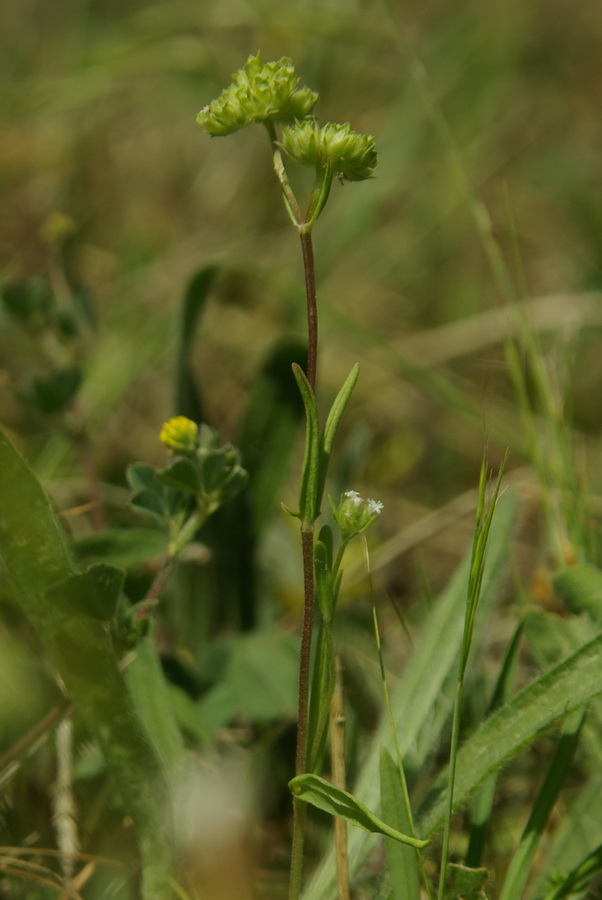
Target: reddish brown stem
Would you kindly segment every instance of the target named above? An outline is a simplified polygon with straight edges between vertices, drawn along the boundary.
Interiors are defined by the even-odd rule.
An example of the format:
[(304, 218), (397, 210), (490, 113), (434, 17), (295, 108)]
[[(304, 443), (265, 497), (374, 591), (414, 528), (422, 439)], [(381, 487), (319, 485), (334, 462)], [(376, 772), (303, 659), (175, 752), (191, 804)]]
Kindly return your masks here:
[(302, 532), (302, 544), (304, 583), (304, 613), (300, 653), (299, 682), (298, 728), (297, 741), (295, 774), (300, 776), (305, 770), (307, 746), (308, 703), (309, 695), (310, 665), (310, 657), (312, 636), (314, 593), (313, 562), (313, 532)]
[(316, 379), (318, 333), (318, 322), (316, 296), (315, 271), (313, 248), (311, 233), (300, 230), (300, 237), (303, 256), (307, 305), (308, 337), (308, 355), (307, 378), (311, 388), (315, 393)]

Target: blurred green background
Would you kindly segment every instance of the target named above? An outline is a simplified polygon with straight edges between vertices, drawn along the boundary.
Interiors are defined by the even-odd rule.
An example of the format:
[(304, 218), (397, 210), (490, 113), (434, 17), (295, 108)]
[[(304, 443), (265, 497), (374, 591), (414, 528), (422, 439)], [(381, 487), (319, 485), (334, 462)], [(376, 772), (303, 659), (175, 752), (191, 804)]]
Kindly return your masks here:
[[(209, 423), (236, 444), (252, 385), (267, 355), (279, 339), (304, 337), (305, 311), (301, 254), (274, 180), (266, 136), (259, 128), (212, 140), (194, 123), (198, 110), (218, 94), (249, 55), (260, 49), (265, 60), (291, 55), (303, 82), (321, 94), (316, 112), (321, 121), (344, 121), (376, 137), (380, 161), (374, 181), (333, 186), (331, 199), (314, 232), (320, 318), (319, 396), (325, 410), (354, 362), (361, 361), (361, 378), (342, 426), (333, 476), (334, 489), (356, 489), (386, 504), (378, 527), (386, 589), (397, 598), (412, 600), (426, 582), (433, 591), (443, 584), (469, 545), (474, 490), (486, 441), (494, 467), (510, 446), (510, 469), (528, 482), (528, 453), (502, 348), (506, 300), (490, 270), (452, 154), (433, 122), (433, 110), (441, 110), (457, 143), (465, 176), (490, 213), (494, 231), (542, 344), (559, 397), (568, 397), (579, 461), (589, 459), (591, 492), (599, 493), (602, 298), (601, 109), (602, 20), (598, 2), (438, 0), (381, 3), (376, 0), (255, 0), (173, 0), (153, 3), (128, 0), (18, 0), (0, 11), (1, 179), (0, 254), (2, 284), (48, 278), (60, 299), (77, 290), (84, 325), (72, 347), (42, 328), (33, 333), (4, 308), (0, 321), (0, 421), (25, 452), (79, 539), (86, 539), (102, 524), (128, 524), (125, 467), (136, 458), (163, 465), (166, 455), (157, 438), (161, 423), (174, 412), (175, 372), (182, 298), (198, 269), (217, 264), (220, 273), (192, 340), (191, 365)], [(301, 602), (297, 533), (275, 502), (261, 561), (270, 583), (268, 612), (259, 604), (258, 620), (297, 610)], [(28, 399), (33, 378), (44, 378), (60, 360), (81, 368), (82, 387), (67, 419), (34, 411)], [(537, 543), (537, 505), (525, 489), (527, 572), (547, 555), (546, 542)], [(407, 41), (428, 74), (431, 101), (425, 102), (402, 42)], [(190, 621), (181, 611), (176, 640), (194, 650)], [(292, 466), (280, 498), (294, 506), (298, 468)], [(102, 503), (105, 518), (99, 522), (89, 501)], [(17, 668), (22, 665), (20, 645), (11, 646)], [(41, 712), (37, 699), (28, 716), (33, 723)], [(23, 725), (10, 715), (15, 739)], [(415, 561), (403, 555), (419, 547)]]
[[(230, 73), (259, 48), (266, 59), (291, 55), (304, 82), (320, 92), (318, 115), (375, 134), (381, 160), (374, 182), (336, 187), (315, 236), (322, 322), (320, 359), (323, 395), (329, 399), (354, 360), (362, 359), (362, 377), (346, 428), (363, 432), (359, 480), (372, 491), (436, 506), (473, 483), (485, 432), (492, 429), (500, 446), (513, 437), (507, 382), (499, 351), (500, 323), (472, 318), (500, 307), (499, 291), (488, 269), (447, 150), (442, 146), (398, 47), (394, 22), (380, 2), (164, 2), (21, 2), (2, 9), (1, 256), (4, 277), (35, 277), (47, 272), (49, 252), (43, 230), (50, 216), (60, 211), (74, 222), (65, 255), (68, 277), (90, 287), (99, 327), (87, 350), (81, 405), (93, 438), (96, 464), (113, 479), (131, 458), (158, 458), (157, 429), (171, 410), (171, 381), (178, 309), (187, 281), (202, 264), (222, 263), (224, 275), (199, 332), (193, 361), (211, 422), (232, 439), (245, 397), (267, 350), (280, 335), (303, 335), (304, 315), (299, 247), (284, 213), (261, 129), (248, 129), (228, 139), (208, 139), (195, 124), (195, 113), (228, 83)], [(433, 92), (457, 141), (469, 180), (491, 211), (495, 230), (517, 278), (530, 298), (598, 290), (601, 275), (599, 53), (602, 24), (595, 0), (570, 6), (560, 2), (435, 2), (391, 4), (391, 13), (427, 69)], [(598, 430), (599, 359), (592, 342), (578, 348), (573, 405), (579, 427)], [(12, 394), (27, 376), (25, 347), (16, 352), (10, 323), (3, 323), (1, 418), (18, 432), (28, 430)], [(569, 300), (555, 305), (552, 326), (539, 322), (556, 347), (567, 342), (583, 319), (600, 319), (594, 310)], [(68, 464), (55, 444), (38, 441), (45, 478), (65, 476)]]

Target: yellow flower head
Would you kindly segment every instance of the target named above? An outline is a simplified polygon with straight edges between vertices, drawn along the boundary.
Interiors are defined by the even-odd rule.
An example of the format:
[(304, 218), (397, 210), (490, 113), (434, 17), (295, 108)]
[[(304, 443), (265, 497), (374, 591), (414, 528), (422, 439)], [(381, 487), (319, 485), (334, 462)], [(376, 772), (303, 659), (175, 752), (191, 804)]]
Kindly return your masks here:
[(188, 452), (193, 451), (197, 448), (198, 429), (198, 425), (191, 420), (183, 416), (177, 416), (170, 419), (162, 426), (159, 437), (162, 443), (167, 447), (174, 452)]

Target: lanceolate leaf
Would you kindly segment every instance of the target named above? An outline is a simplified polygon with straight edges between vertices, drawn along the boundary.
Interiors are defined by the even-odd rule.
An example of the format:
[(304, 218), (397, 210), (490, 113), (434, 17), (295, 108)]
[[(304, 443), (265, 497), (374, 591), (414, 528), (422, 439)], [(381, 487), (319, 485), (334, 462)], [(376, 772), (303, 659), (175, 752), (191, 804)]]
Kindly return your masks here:
[(293, 364), (293, 370), (304, 403), (306, 415), (306, 438), (305, 453), (302, 471), (299, 506), (302, 530), (307, 531), (311, 530), (318, 511), (317, 506), (319, 475), (319, 429), (318, 416), (314, 394), (304, 373), (300, 366)]
[(402, 843), (417, 848), (428, 847), (429, 841), (421, 840), (402, 833), (396, 829), (384, 822), (372, 813), (352, 795), (316, 775), (304, 774), (294, 778), (288, 783), (293, 794), (299, 799), (367, 831), (384, 835)]
[[(415, 849), (386, 837), (385, 846), (392, 891), (393, 900), (420, 900), (420, 885), (418, 859)], [(398, 830), (406, 832), (410, 831), (410, 821), (402, 793), (400, 771), (387, 749), (382, 748), (380, 761), (381, 807), (384, 818)]]
[(359, 376), (359, 365), (355, 364), (334, 401), (328, 416), (320, 442), (320, 468), (316, 511), (318, 512), (322, 500), (333, 443), (341, 418), (347, 405)]
[[(511, 701), (491, 716), (464, 745), (458, 754), (455, 793), (455, 806), (460, 806), (475, 788), (525, 746), (533, 741), (552, 725), (602, 692), (602, 634), (515, 695)], [(426, 800), (418, 817), (418, 826), (423, 833), (432, 834), (441, 824), (445, 808), (447, 771), (438, 780)]]

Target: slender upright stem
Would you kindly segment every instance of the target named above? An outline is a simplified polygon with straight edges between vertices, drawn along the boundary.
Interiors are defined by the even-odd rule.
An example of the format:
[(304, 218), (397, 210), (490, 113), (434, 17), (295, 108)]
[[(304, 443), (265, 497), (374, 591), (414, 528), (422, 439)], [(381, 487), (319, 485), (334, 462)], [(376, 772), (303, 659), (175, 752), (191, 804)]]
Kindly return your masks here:
[(271, 144), (272, 152), (273, 167), (281, 188), (286, 209), (294, 225), (299, 228), (305, 223), (297, 200), (289, 182), (277, 141), (277, 136), (275, 127), (272, 121), (265, 122)]
[(453, 811), (453, 799), (456, 770), (456, 764), (459, 742), (461, 706), (462, 702), (463, 678), (459, 677), (457, 685), (453, 713), (450, 757), (447, 814), (445, 819), (442, 851), (438, 889), (437, 900), (444, 900), (447, 869), (449, 854), (449, 847), (451, 831), (451, 823)]
[[(301, 533), (304, 581), (304, 608), (299, 671), (299, 692), (297, 740), (295, 774), (300, 776), (306, 769), (308, 716), (310, 685), (310, 659), (312, 636), (314, 597), (313, 525), (310, 530), (303, 529)], [(307, 380), (315, 393), (316, 381), (318, 328), (314, 261), (311, 230), (301, 226), (299, 230), (303, 257), (307, 303), (308, 349)], [(305, 804), (295, 799), (293, 803), (293, 835), (291, 869), (289, 888), (289, 900), (298, 900), (301, 892), (306, 811)]]
[[(307, 309), (308, 337), (308, 359), (306, 375), (311, 388), (315, 392), (316, 382), (318, 331), (314, 258), (311, 231), (313, 223), (305, 221), (288, 179), (277, 142), (277, 135), (272, 122), (266, 124), (272, 147), (273, 163), (274, 170), (281, 187), (287, 211), (300, 236), (304, 268)], [(295, 775), (304, 774), (307, 762), (308, 720), (310, 683), (310, 661), (312, 636), (314, 599), (313, 522), (310, 529), (304, 524), (301, 534), (304, 581), (304, 607), (299, 670), (298, 720)], [(294, 798), (293, 803), (293, 834), (291, 866), (289, 888), (289, 900), (298, 900), (301, 893), (303, 866), (306, 805)]]
[(303, 228), (299, 230), (303, 257), (306, 292), (308, 332), (308, 354), (307, 377), (311, 388), (315, 393), (316, 379), (318, 332), (318, 319), (317, 312), (314, 257), (311, 233)]
[[(313, 531), (301, 531), (304, 583), (304, 610), (300, 653), (297, 739), (295, 767), (295, 775), (303, 774), (306, 769), (308, 716), (310, 677), (310, 661), (313, 621), (314, 590), (313, 555)], [(306, 804), (293, 798), (293, 832), (291, 866), (289, 886), (289, 900), (298, 900), (301, 892), (304, 848), (304, 837), (306, 813)]]

